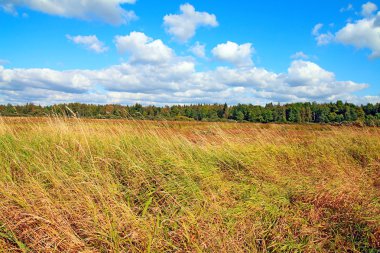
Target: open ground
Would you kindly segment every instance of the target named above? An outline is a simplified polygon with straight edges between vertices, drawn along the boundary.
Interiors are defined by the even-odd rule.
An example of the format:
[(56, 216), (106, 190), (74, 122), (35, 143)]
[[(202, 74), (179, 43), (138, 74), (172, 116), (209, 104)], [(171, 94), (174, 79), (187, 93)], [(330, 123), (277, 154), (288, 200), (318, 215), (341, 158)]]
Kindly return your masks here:
[(115, 120), (89, 120), (62, 118), (11, 118), (1, 117), (0, 122), (0, 252), (220, 252), (378, 252), (380, 247), (380, 128), (318, 125), (293, 125)]

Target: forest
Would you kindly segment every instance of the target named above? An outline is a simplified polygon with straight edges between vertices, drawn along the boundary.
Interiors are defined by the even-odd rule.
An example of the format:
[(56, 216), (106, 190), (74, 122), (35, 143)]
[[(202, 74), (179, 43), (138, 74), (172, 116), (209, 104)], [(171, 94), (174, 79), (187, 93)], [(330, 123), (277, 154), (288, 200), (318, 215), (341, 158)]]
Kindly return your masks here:
[(135, 119), (158, 120), (203, 121), (230, 121), (264, 123), (316, 123), (339, 124), (349, 124), (373, 126), (380, 126), (380, 103), (363, 105), (357, 105), (341, 101), (333, 103), (319, 103), (313, 102), (282, 104), (276, 104), (270, 103), (263, 106), (248, 104), (240, 104), (229, 106), (226, 104), (205, 104), (183, 105), (161, 106), (135, 104), (126, 106), (114, 104), (101, 105), (77, 103), (61, 104), (43, 106), (30, 103), (22, 105), (0, 105), (0, 116), (64, 116), (85, 118), (112, 119), (131, 118)]

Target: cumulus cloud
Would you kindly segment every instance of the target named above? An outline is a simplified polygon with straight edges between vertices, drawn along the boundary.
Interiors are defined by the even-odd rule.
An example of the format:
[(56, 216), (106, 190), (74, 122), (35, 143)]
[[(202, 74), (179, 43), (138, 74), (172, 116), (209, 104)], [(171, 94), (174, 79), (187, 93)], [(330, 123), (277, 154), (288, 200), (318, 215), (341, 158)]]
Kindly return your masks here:
[(318, 101), (325, 102), (340, 99), (351, 98), (359, 101), (354, 92), (364, 89), (369, 85), (352, 81), (338, 81), (333, 73), (324, 69), (315, 63), (305, 60), (294, 60), (290, 65), (286, 73), (276, 73), (263, 68), (253, 66), (250, 56), (253, 50), (250, 44), (237, 45), (231, 42), (215, 46), (213, 54), (221, 59), (235, 64), (235, 66), (220, 66), (208, 71), (197, 71), (194, 61), (191, 57), (181, 57), (176, 55), (174, 51), (160, 40), (155, 40), (140, 32), (132, 32), (128, 35), (115, 37), (115, 42), (120, 53), (128, 53), (130, 57), (127, 62), (102, 69), (94, 70), (78, 69), (61, 71), (44, 68), (7, 68), (0, 65), (0, 103), (22, 103), (31, 102), (45, 104), (69, 102), (102, 103), (114, 103), (129, 104), (138, 102), (148, 104), (222, 103), (226, 102), (230, 104), (243, 103), (264, 104), (270, 102)]
[(196, 56), (200, 58), (205, 58), (206, 56), (205, 47), (206, 47), (205, 45), (198, 42), (197, 42), (192, 46), (190, 47), (189, 51)]
[(340, 9), (340, 12), (344, 12), (351, 11), (354, 9), (352, 4), (350, 2), (347, 6)]
[(312, 31), (312, 35), (317, 36), (320, 34), (320, 30), (322, 29), (323, 25), (322, 23), (319, 23), (315, 25)]
[(254, 52), (254, 48), (253, 48), (251, 43), (247, 43), (239, 45), (236, 43), (230, 41), (226, 42), (227, 43), (217, 45), (216, 47), (212, 49), (212, 53), (216, 59), (227, 62), (231, 63), (239, 67), (242, 67), (249, 66), (253, 65), (252, 56)]
[[(253, 67), (241, 68), (221, 67), (208, 71), (196, 71), (193, 62), (178, 58), (164, 64), (159, 64), (151, 62), (140, 64), (125, 63), (98, 70), (81, 70), (59, 71), (48, 69), (10, 69), (0, 66), (0, 101), (16, 103), (32, 102), (45, 104), (75, 101), (90, 103), (117, 103), (128, 104), (139, 102), (146, 104), (203, 103), (221, 103), (228, 102), (229, 104), (244, 103), (262, 104), (272, 102), (318, 101), (323, 102), (355, 97), (354, 92), (364, 89), (369, 85), (350, 81), (338, 81), (332, 72), (325, 70), (313, 62), (301, 60), (293, 61), (286, 73), (274, 73), (263, 68)], [(357, 97), (355, 101), (359, 101)]]
[(134, 12), (125, 10), (122, 6), (124, 4), (133, 4), (137, 0), (63, 0), (1, 0), (0, 5), (5, 11), (12, 13), (17, 13), (17, 7), (21, 7), (28, 8), (32, 10), (42, 12), (50, 15), (54, 15), (69, 18), (76, 18), (86, 20), (101, 20), (109, 24), (119, 25), (127, 23), (137, 17)]
[(350, 81), (337, 81), (335, 77), (334, 73), (325, 70), (313, 62), (299, 60), (292, 63), (288, 70), (288, 72), (284, 79), (288, 86), (291, 87), (294, 93), (295, 94), (302, 97), (306, 97), (318, 100), (322, 98), (328, 98), (332, 96), (340, 95), (345, 94), (351, 94), (351, 93), (368, 87), (368, 84), (363, 84), (357, 83)]
[(0, 6), (3, 11), (14, 16), (18, 16), (18, 12), (15, 9), (13, 5), (13, 4), (5, 2), (4, 3), (0, 3)]
[(335, 40), (333, 39), (335, 38), (334, 35), (330, 32), (326, 32), (328, 33), (321, 34), (316, 37), (317, 44), (320, 45), (326, 45), (330, 43)]
[(361, 15), (362, 13), (363, 18), (353, 21), (348, 22), (344, 27), (340, 29), (334, 34), (330, 32), (319, 33), (323, 26), (322, 24), (317, 24), (313, 29), (312, 33), (315, 37), (318, 45), (325, 45), (334, 42), (342, 44), (347, 45), (353, 46), (359, 49), (367, 49), (371, 50), (370, 58), (380, 58), (380, 12), (375, 13), (378, 7), (370, 1), (362, 6)]
[(104, 46), (104, 43), (99, 40), (95, 35), (84, 36), (80, 35), (76, 36), (66, 35), (67, 39), (75, 43), (76, 44), (82, 45), (87, 49), (94, 52), (98, 53), (102, 53), (108, 51), (108, 47)]
[(350, 23), (337, 32), (335, 36), (337, 41), (343, 44), (350, 45), (354, 46), (359, 49), (366, 48), (370, 49), (372, 52), (370, 56), (372, 58), (380, 58), (380, 26), (375, 26), (378, 19), (380, 20), (380, 13), (378, 13), (377, 17), (366, 18), (359, 20), (354, 23)]
[(363, 3), (362, 8), (361, 15), (365, 17), (369, 17), (370, 16), (378, 9), (377, 5), (371, 2), (368, 2), (364, 4)]
[(290, 57), (293, 59), (309, 59), (309, 56), (303, 52), (302, 51), (298, 51), (300, 52), (297, 52)]
[(27, 88), (34, 89), (41, 89), (53, 91), (60, 91), (70, 93), (82, 93), (90, 89), (92, 84), (91, 80), (91, 76), (89, 76), (89, 71), (76, 70), (70, 71), (58, 71), (50, 69), (18, 69), (20, 68), (12, 69), (7, 69), (0, 65), (0, 90), (17, 91)]
[(210, 14), (206, 12), (200, 12), (196, 11), (192, 5), (188, 4), (180, 5), (181, 14), (172, 14), (164, 16), (164, 26), (166, 27), (166, 31), (170, 34), (176, 39), (182, 42), (186, 42), (187, 41), (194, 36), (198, 27), (205, 26), (214, 27), (218, 26), (218, 23), (215, 14)]
[(187, 83), (191, 78), (192, 74), (195, 72), (194, 63), (187, 61), (178, 61), (173, 63), (161, 64), (146, 64), (142, 66), (126, 63), (119, 65), (112, 66), (101, 71), (92, 72), (94, 78), (97, 80), (97, 84), (102, 86), (109, 91), (126, 92), (147, 93), (172, 92), (187, 88), (189, 84)]
[(175, 55), (172, 49), (167, 46), (160, 40), (154, 40), (143, 33), (139, 32), (132, 32), (128, 35), (124, 36), (115, 36), (115, 42), (116, 46), (120, 54), (128, 53), (130, 57), (130, 62), (141, 63), (160, 63), (167, 62), (172, 59)]
[(314, 36), (316, 40), (318, 45), (320, 46), (322, 45), (326, 45), (330, 43), (334, 40), (334, 35), (330, 32), (325, 33), (321, 33), (320, 31), (323, 27), (324, 25), (320, 23), (315, 25), (312, 31), (312, 35)]
[(335, 78), (333, 73), (325, 70), (313, 62), (297, 60), (292, 62), (291, 66), (289, 67), (288, 72), (287, 78), (288, 82), (291, 86), (313, 86), (317, 84), (320, 84), (324, 82), (329, 82), (329, 83), (333, 82)]

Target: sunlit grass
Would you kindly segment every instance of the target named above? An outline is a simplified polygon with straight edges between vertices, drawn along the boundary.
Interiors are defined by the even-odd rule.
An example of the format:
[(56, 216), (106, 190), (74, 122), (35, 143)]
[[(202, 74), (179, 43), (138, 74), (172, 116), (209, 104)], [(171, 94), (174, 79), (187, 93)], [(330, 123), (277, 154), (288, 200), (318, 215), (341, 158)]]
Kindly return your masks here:
[(53, 118), (38, 119), (0, 118), (0, 246), (4, 251), (91, 252), (268, 252), (322, 252), (329, 251), (378, 252), (380, 243), (380, 128), (335, 127), (314, 125), (268, 125), (217, 123), (88, 120)]

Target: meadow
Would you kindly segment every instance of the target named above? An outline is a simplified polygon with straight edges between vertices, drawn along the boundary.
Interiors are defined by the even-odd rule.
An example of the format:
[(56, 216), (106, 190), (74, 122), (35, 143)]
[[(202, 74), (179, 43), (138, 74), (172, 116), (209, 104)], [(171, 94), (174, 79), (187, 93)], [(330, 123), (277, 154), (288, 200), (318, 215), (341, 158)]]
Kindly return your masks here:
[(380, 128), (348, 126), (224, 123), (112, 120), (95, 120), (57, 117), (37, 118), (14, 118), (0, 117), (0, 252), (380, 252)]

